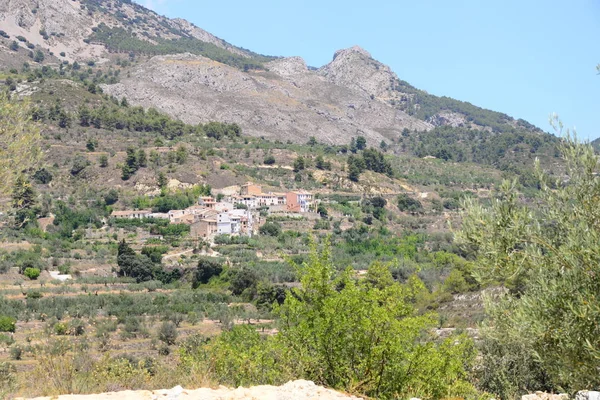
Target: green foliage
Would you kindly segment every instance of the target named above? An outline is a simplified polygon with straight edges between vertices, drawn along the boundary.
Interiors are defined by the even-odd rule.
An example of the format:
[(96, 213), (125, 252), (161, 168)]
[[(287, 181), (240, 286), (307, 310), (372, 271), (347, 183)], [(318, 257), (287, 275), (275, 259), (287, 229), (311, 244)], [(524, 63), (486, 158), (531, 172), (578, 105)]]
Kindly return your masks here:
[(28, 278), (31, 280), (36, 280), (40, 275), (41, 271), (37, 268), (33, 268), (27, 267), (29, 268), (26, 268), (23, 274)]
[(305, 168), (305, 162), (304, 157), (300, 156), (298, 156), (295, 160), (293, 166), (293, 170), (294, 172), (298, 172), (304, 170)]
[(193, 288), (197, 288), (200, 284), (204, 284), (208, 283), (211, 278), (215, 276), (219, 276), (223, 270), (223, 267), (221, 262), (217, 260), (209, 258), (201, 258), (198, 263), (194, 276), (193, 284)]
[(40, 50), (36, 50), (34, 54), (33, 60), (38, 63), (42, 63), (43, 62), (45, 58), (44, 53)]
[(169, 251), (169, 247), (167, 246), (146, 246), (141, 249), (141, 254), (145, 255), (151, 259), (153, 263), (158, 264), (160, 264), (162, 259), (162, 255), (167, 253)]
[[(134, 147), (128, 147), (126, 151), (126, 159), (125, 163), (122, 168), (122, 179), (127, 180), (134, 175), (136, 171), (140, 168), (140, 153), (136, 151)], [(145, 154), (144, 152), (142, 161), (145, 160)]]
[(47, 184), (51, 182), (53, 178), (52, 174), (44, 168), (41, 168), (34, 173), (33, 178), (37, 183), (42, 184)]
[(331, 170), (332, 166), (330, 161), (325, 161), (322, 155), (318, 155), (315, 160), (315, 166), (317, 169), (324, 170)]
[(0, 332), (15, 332), (16, 328), (16, 319), (13, 318), (8, 316), (0, 316)]
[[(232, 294), (237, 295), (241, 295), (248, 290), (255, 291), (255, 288), (259, 280), (257, 274), (252, 270), (248, 268), (243, 268), (235, 271), (230, 271), (230, 287)], [(254, 297), (254, 293), (248, 293), (247, 298), (251, 298)]]
[(12, 207), (15, 211), (15, 219), (18, 227), (22, 227), (34, 221), (36, 216), (34, 208), (35, 202), (35, 192), (30, 182), (25, 177), (21, 175), (15, 181), (13, 189), (11, 203)]
[(368, 214), (372, 214), (376, 218), (383, 221), (386, 214), (385, 209), (387, 202), (385, 199), (379, 196), (374, 197), (370, 198), (364, 200), (362, 207), (363, 212)]
[(119, 243), (117, 263), (119, 267), (119, 274), (123, 276), (135, 278), (139, 282), (148, 281), (153, 278), (153, 264), (151, 259), (145, 255), (137, 255), (131, 247), (123, 240), (123, 241)]
[(264, 157), (263, 163), (266, 165), (271, 165), (275, 164), (276, 161), (274, 156), (270, 154)]
[(13, 187), (16, 180), (23, 172), (36, 167), (41, 155), (39, 143), (41, 138), (38, 127), (30, 118), (31, 107), (29, 103), (25, 101), (19, 101), (9, 98), (5, 92), (0, 90), (0, 193), (5, 195), (9, 193)]
[(516, 174), (521, 180), (521, 184), (530, 187), (537, 187), (538, 183), (534, 176), (529, 176), (531, 169), (530, 165), (534, 157), (539, 157), (545, 160), (553, 160), (557, 151), (559, 140), (553, 135), (521, 130), (510, 130), (502, 133), (494, 134), (485, 131), (460, 127), (441, 126), (429, 131), (416, 134), (401, 138), (401, 145), (410, 149), (412, 153), (418, 157), (433, 156), (447, 161), (464, 162), (470, 162), (497, 167), (503, 171)]
[(174, 323), (169, 321), (166, 321), (161, 324), (158, 331), (158, 338), (167, 345), (171, 345), (175, 344), (178, 334), (176, 327)]
[(105, 210), (101, 211), (92, 207), (87, 207), (79, 210), (68, 207), (67, 204), (62, 201), (57, 201), (56, 206), (54, 209), (55, 218), (53, 224), (59, 236), (63, 238), (73, 238), (77, 230), (81, 228), (90, 226), (91, 227), (100, 228), (102, 224), (99, 217), (105, 216)]
[[(485, 304), (490, 319), (483, 334), (499, 349), (495, 353), (508, 354), (508, 358), (517, 359), (528, 357), (538, 363), (551, 388), (570, 391), (586, 387), (598, 387), (600, 383), (597, 372), (600, 367), (600, 330), (596, 321), (600, 320), (600, 308), (597, 298), (600, 288), (599, 270), (600, 260), (600, 229), (597, 222), (600, 217), (597, 200), (600, 195), (599, 161), (591, 146), (580, 144), (567, 136), (562, 151), (565, 159), (567, 180), (553, 182), (537, 163), (536, 170), (542, 188), (534, 202), (526, 204), (520, 201), (515, 182), (505, 182), (500, 188), (490, 206), (484, 207), (471, 200), (466, 201), (462, 229), (458, 234), (458, 240), (469, 250), (478, 254), (473, 273), (481, 283), (497, 282), (507, 286), (511, 291)], [(516, 377), (498, 377), (488, 380), (513, 379), (505, 384), (502, 391), (511, 392), (538, 388), (520, 386), (523, 382)], [(484, 365), (486, 373), (494, 375), (495, 365)], [(511, 351), (520, 351), (518, 356)]]
[(417, 213), (423, 210), (422, 204), (418, 200), (414, 199), (406, 194), (404, 193), (398, 196), (397, 201), (397, 205), (400, 211), (413, 213)]
[[(199, 196), (210, 196), (212, 188), (207, 184), (205, 185), (201, 184), (193, 187), (193, 188), (173, 193), (168, 193), (163, 191), (159, 197), (152, 198), (146, 197), (138, 197), (133, 200), (133, 203), (136, 208), (141, 209), (152, 208), (153, 212), (160, 212), (165, 213), (172, 210), (182, 210), (196, 203)], [(165, 175), (163, 180), (161, 181), (159, 174), (159, 183), (163, 183), (166, 185), (167, 179)]]
[[(505, 114), (485, 109), (475, 106), (470, 103), (457, 100), (445, 96), (441, 97), (435, 96), (415, 88), (403, 80), (398, 80), (394, 89), (402, 94), (410, 96), (404, 96), (405, 100), (398, 107), (419, 119), (426, 120), (442, 111), (449, 111), (465, 115), (467, 122), (476, 124), (480, 126), (491, 127), (494, 133), (510, 132), (515, 130), (510, 117)], [(519, 120), (515, 122), (520, 129), (537, 130), (533, 125), (523, 120)]]
[(354, 182), (358, 182), (361, 173), (365, 170), (366, 166), (363, 158), (352, 155), (350, 155), (347, 160), (348, 170), (348, 179)]
[(251, 326), (236, 327), (213, 340), (183, 347), (182, 358), (185, 364), (208, 363), (207, 368), (215, 373), (220, 382), (233, 385), (280, 384), (292, 378), (305, 378), (326, 386), (376, 398), (405, 398), (416, 396), (427, 399), (472, 395), (475, 391), (467, 381), (467, 367), (471, 364), (474, 354), (471, 342), (463, 337), (455, 337), (442, 341), (434, 341), (424, 333), (436, 323), (434, 314), (417, 315), (410, 301), (421, 288), (417, 281), (405, 286), (395, 283), (387, 267), (377, 263), (371, 267), (365, 279), (355, 280), (349, 270), (337, 276), (327, 248), (319, 254), (313, 245), (309, 260), (300, 270), (301, 287), (293, 290), (275, 310), (280, 319), (278, 334), (271, 337), (261, 337)]
[(384, 158), (383, 154), (375, 149), (372, 148), (364, 150), (362, 156), (364, 160), (365, 169), (370, 170), (374, 172), (381, 173), (385, 174), (389, 176), (393, 176), (393, 171), (390, 163)]
[(280, 235), (281, 233), (281, 225), (275, 222), (266, 222), (266, 223), (262, 225), (259, 229), (259, 234), (264, 235), (276, 237)]
[(148, 55), (175, 54), (188, 52), (194, 54), (200, 55), (237, 68), (246, 70), (253, 69), (264, 69), (263, 63), (271, 60), (274, 58), (253, 54), (251, 58), (235, 54), (225, 49), (223, 49), (211, 43), (204, 42), (195, 38), (187, 36), (176, 39), (167, 39), (160, 37), (148, 37), (153, 41), (139, 39), (123, 28), (110, 28), (102, 22), (88, 39), (93, 43), (99, 43), (103, 44), (111, 51)]
[(77, 154), (73, 160), (70, 172), (72, 176), (78, 176), (84, 171), (86, 167), (90, 165), (90, 163), (88, 159), (84, 156), (80, 154)]
[(116, 203), (119, 199), (119, 195), (118, 191), (114, 189), (110, 189), (104, 196), (104, 202), (108, 205), (112, 205)]

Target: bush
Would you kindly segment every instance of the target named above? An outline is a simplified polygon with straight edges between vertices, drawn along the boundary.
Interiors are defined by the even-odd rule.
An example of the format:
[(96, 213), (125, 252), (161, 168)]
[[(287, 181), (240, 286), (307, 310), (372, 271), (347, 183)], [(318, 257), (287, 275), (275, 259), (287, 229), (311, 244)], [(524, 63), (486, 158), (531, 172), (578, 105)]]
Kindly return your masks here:
[(14, 333), (16, 329), (16, 319), (13, 318), (8, 316), (0, 316), (0, 332), (12, 332)]
[(117, 190), (113, 189), (112, 188), (109, 192), (104, 195), (104, 200), (107, 206), (108, 205), (112, 205), (116, 203), (119, 199), (119, 194)]
[(268, 155), (264, 158), (263, 163), (266, 165), (271, 165), (275, 164), (276, 161), (274, 156), (272, 155)]
[(53, 329), (54, 333), (57, 335), (66, 335), (68, 331), (68, 327), (67, 323), (63, 322), (58, 322), (54, 324)]
[(167, 345), (171, 345), (175, 344), (178, 334), (176, 327), (174, 323), (169, 321), (165, 321), (167, 322), (162, 323), (159, 329), (158, 334), (158, 338)]
[(241, 295), (245, 291), (250, 288), (254, 288), (258, 281), (258, 277), (255, 272), (247, 268), (243, 268), (233, 272), (230, 281), (230, 289), (234, 295)]
[(276, 237), (280, 235), (282, 230), (280, 224), (273, 222), (266, 222), (266, 223), (262, 225), (259, 229), (259, 233), (263, 235)]
[(222, 264), (216, 260), (205, 258), (199, 260), (196, 271), (194, 275), (193, 288), (197, 288), (200, 284), (204, 284), (208, 283), (211, 278), (215, 276), (219, 276), (223, 270)]
[(72, 176), (77, 176), (91, 163), (85, 157), (81, 155), (78, 155), (74, 158), (70, 172)]
[(21, 360), (22, 358), (23, 350), (20, 346), (16, 345), (15, 345), (10, 348), (10, 355), (13, 360)]
[(52, 174), (44, 168), (42, 168), (34, 173), (33, 178), (37, 183), (43, 184), (47, 184), (51, 182), (53, 178)]
[(41, 292), (37, 291), (29, 291), (28, 293), (27, 291), (26, 298), (29, 299), (39, 299), (43, 297), (43, 295)]
[(407, 212), (416, 213), (422, 211), (422, 204), (417, 200), (410, 197), (406, 194), (400, 194), (397, 199), (397, 205), (400, 211)]
[(6, 334), (2, 333), (4, 334), (0, 334), (0, 345), (3, 345), (7, 347), (13, 344), (15, 341), (12, 335)]
[(30, 279), (32, 280), (36, 280), (40, 275), (41, 272), (40, 269), (36, 268), (26, 268), (24, 272), (24, 275)]
[(194, 362), (204, 365), (227, 385), (278, 384), (299, 376), (330, 387), (374, 398), (403, 398), (418, 397), (431, 399), (474, 396), (476, 391), (465, 379), (475, 356), (471, 340), (458, 336), (443, 340), (429, 339), (425, 333), (438, 322), (434, 314), (422, 314), (412, 307), (414, 295), (426, 289), (418, 279), (413, 278), (404, 286), (394, 281), (387, 266), (373, 264), (364, 279), (356, 280), (351, 270), (339, 274), (330, 260), (329, 246), (320, 254), (313, 244), (309, 260), (301, 271), (301, 286), (293, 289), (276, 312), (282, 322), (275, 336), (263, 337), (252, 326), (237, 326), (208, 342), (182, 346), (182, 359), (187, 363)]
[(73, 319), (69, 324), (68, 334), (74, 336), (80, 336), (84, 334), (85, 332), (85, 326), (84, 322), (78, 319)]

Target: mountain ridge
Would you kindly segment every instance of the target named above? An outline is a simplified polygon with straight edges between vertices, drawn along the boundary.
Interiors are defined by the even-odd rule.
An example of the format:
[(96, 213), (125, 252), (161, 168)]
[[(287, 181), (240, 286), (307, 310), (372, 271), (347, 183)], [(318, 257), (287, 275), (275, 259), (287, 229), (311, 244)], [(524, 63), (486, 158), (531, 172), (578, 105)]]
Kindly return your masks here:
[[(330, 63), (315, 69), (309, 68), (301, 57), (282, 58), (262, 55), (237, 47), (181, 18), (169, 19), (129, 0), (5, 0), (4, 6), (0, 4), (0, 20), (10, 40), (20, 35), (30, 49), (47, 52), (46, 63), (89, 62), (109, 65), (117, 58), (128, 57), (136, 63), (117, 84), (102, 86), (109, 95), (128, 98), (132, 104), (155, 107), (189, 123), (206, 122), (212, 119), (239, 123), (250, 135), (278, 140), (301, 142), (312, 136), (326, 143), (339, 144), (348, 143), (352, 136), (364, 135), (373, 143), (396, 140), (406, 130), (411, 132), (428, 131), (437, 126), (482, 130), (494, 133), (518, 131), (542, 132), (524, 120), (516, 120), (510, 116), (447, 97), (437, 97), (416, 88), (399, 78), (390, 67), (374, 59), (368, 51), (357, 46), (336, 51)], [(2, 50), (6, 63), (17, 63), (10, 53)], [(16, 52), (24, 57), (28, 51), (21, 43), (17, 43), (21, 48)]]

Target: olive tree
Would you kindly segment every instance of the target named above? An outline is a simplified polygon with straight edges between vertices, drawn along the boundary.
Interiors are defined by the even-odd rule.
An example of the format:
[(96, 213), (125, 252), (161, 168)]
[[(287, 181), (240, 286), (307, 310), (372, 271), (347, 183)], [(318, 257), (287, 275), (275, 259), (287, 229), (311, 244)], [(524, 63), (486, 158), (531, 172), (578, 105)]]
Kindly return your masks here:
[[(487, 343), (484, 347), (482, 372), (484, 388), (504, 397), (514, 397), (525, 390), (574, 390), (600, 387), (600, 300), (600, 175), (600, 161), (590, 145), (580, 143), (567, 132), (561, 148), (566, 169), (565, 175), (555, 180), (536, 163), (536, 170), (541, 189), (533, 202), (522, 202), (516, 182), (504, 182), (497, 192), (490, 206), (484, 206), (472, 199), (464, 201), (463, 224), (457, 235), (458, 241), (477, 255), (474, 265), (474, 275), (481, 283), (496, 284), (507, 289), (503, 293), (486, 302), (486, 310), (489, 317), (483, 327), (484, 337)], [(506, 364), (499, 360), (513, 359), (516, 363)], [(514, 374), (520, 368), (524, 373)]]

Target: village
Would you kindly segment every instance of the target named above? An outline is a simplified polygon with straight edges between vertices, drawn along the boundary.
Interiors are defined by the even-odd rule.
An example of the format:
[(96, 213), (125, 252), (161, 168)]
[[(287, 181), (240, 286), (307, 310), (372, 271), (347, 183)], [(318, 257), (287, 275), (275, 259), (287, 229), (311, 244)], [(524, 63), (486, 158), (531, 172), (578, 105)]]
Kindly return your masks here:
[(167, 213), (158, 213), (151, 210), (131, 210), (113, 211), (110, 217), (125, 219), (168, 219), (170, 224), (185, 224), (190, 226), (190, 234), (194, 239), (213, 240), (217, 235), (251, 236), (257, 233), (258, 228), (265, 220), (260, 216), (266, 214), (298, 215), (317, 212), (317, 202), (313, 197), (312, 193), (302, 190), (286, 192), (273, 192), (263, 193), (262, 186), (248, 181), (240, 187), (238, 193), (230, 194), (219, 193), (217, 199), (212, 196), (200, 196), (196, 204), (182, 210), (172, 210)]

